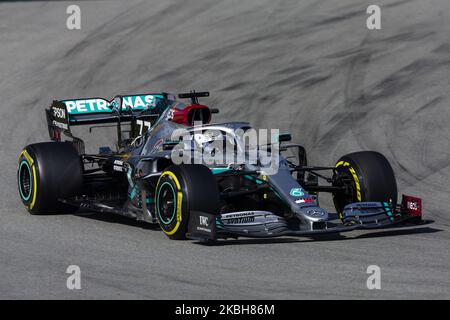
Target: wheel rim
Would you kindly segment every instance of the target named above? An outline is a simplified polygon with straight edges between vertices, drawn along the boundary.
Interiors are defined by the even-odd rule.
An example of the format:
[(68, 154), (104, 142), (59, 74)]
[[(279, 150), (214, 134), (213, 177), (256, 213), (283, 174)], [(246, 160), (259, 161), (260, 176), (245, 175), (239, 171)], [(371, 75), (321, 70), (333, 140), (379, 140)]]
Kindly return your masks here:
[(21, 196), (24, 201), (28, 201), (30, 199), (32, 191), (32, 176), (31, 169), (29, 165), (26, 161), (22, 161), (20, 164), (19, 169), (19, 188), (20, 194)]
[(158, 190), (156, 207), (161, 222), (167, 225), (171, 223), (174, 219), (176, 215), (176, 193), (174, 187), (168, 182), (163, 182)]

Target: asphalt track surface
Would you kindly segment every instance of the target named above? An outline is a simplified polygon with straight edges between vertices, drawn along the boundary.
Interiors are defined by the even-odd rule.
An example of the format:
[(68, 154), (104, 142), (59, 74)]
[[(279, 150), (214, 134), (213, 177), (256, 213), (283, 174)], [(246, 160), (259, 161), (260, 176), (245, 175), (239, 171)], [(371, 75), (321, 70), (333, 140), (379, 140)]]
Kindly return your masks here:
[[(382, 30), (370, 31), (365, 28), (367, 2), (334, 0), (215, 0), (209, 1), (163, 1), (1, 2), (0, 7), (0, 166), (1, 170), (0, 259), (0, 298), (99, 299), (111, 298), (188, 299), (279, 299), (340, 298), (361, 299), (450, 298), (450, 205), (449, 201), (450, 187), (450, 2), (446, 0), (379, 0), (382, 10)], [(224, 242), (219, 246), (206, 246), (190, 241), (170, 241), (159, 230), (122, 218), (89, 213), (78, 215), (30, 216), (19, 201), (16, 183), (17, 156), (26, 144), (47, 140), (44, 110), (53, 99), (96, 96), (112, 97), (116, 94), (162, 91), (177, 92), (191, 89), (211, 91), (210, 104), (222, 110), (215, 120), (249, 120), (257, 127), (292, 131), (297, 142), (304, 144), (309, 152), (310, 164), (331, 165), (340, 155), (357, 150), (375, 150), (383, 152), (393, 165), (401, 193), (423, 196), (425, 217), (435, 222), (412, 231), (355, 232), (318, 241), (307, 238), (287, 238), (264, 241), (245, 239)], [(82, 9), (82, 30), (66, 30), (66, 7), (77, 2)], [(66, 268), (73, 264), (81, 267), (83, 289), (71, 291), (66, 288)], [(381, 290), (368, 290), (366, 268), (373, 263), (381, 268)], [(96, 130), (89, 139), (97, 144), (103, 143), (106, 134)]]

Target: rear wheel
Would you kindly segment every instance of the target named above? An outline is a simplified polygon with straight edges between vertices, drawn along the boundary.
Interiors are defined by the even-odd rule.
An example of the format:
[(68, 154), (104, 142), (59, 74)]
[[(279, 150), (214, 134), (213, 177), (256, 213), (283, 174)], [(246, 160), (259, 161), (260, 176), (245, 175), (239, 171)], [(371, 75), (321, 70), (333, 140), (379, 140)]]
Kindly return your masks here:
[(393, 170), (387, 159), (380, 153), (372, 151), (362, 151), (348, 154), (340, 158), (337, 162), (333, 185), (345, 187), (345, 191), (333, 193), (333, 199), (335, 207), (341, 219), (342, 215), (343, 209), (347, 204), (356, 202), (373, 201), (387, 202), (396, 205), (397, 201), (397, 186)]
[(29, 212), (32, 214), (63, 213), (73, 212), (76, 208), (60, 202), (58, 199), (66, 198), (74, 195), (78, 193), (82, 186), (83, 173), (81, 160), (79, 155), (72, 144), (68, 142), (46, 142), (29, 145), (22, 151), (19, 157), (19, 164), (17, 176), (18, 182), (19, 196)]
[(212, 214), (218, 214), (220, 207), (220, 200), (218, 186), (214, 177), (209, 168), (202, 165), (180, 165), (178, 166), (171, 166), (164, 171), (158, 181), (155, 193), (155, 210), (157, 219), (163, 231), (169, 238), (178, 240), (186, 238), (190, 211), (199, 211)]

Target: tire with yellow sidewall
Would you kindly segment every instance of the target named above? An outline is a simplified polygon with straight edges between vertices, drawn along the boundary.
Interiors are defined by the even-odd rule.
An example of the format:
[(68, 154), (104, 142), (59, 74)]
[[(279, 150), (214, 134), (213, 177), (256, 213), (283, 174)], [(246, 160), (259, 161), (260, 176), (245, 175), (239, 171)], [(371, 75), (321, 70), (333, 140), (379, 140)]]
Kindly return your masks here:
[[(390, 202), (395, 206), (397, 202), (397, 186), (395, 176), (392, 168), (389, 162), (381, 153), (373, 151), (362, 151), (348, 154), (340, 158), (336, 164), (336, 172), (341, 176), (345, 176), (349, 182), (348, 188), (349, 192), (339, 192), (333, 193), (333, 199), (335, 207), (341, 219), (343, 208), (349, 203), (370, 201), (383, 202)], [(339, 179), (334, 185), (342, 186)]]
[(19, 162), (17, 175), (18, 181), (19, 196), (29, 213), (34, 214), (66, 213), (73, 212), (77, 208), (62, 203), (57, 199), (67, 198), (79, 193), (82, 187), (83, 177), (82, 163), (79, 155), (72, 144), (68, 142), (43, 142), (29, 145), (22, 150), (18, 160)]
[(176, 240), (185, 239), (188, 227), (189, 215), (189, 211), (199, 211), (218, 215), (220, 207), (220, 200), (218, 186), (216, 180), (210, 170), (207, 166), (192, 164), (184, 165), (171, 166), (164, 171), (158, 181), (155, 193), (155, 213), (160, 226), (164, 233), (170, 238)]

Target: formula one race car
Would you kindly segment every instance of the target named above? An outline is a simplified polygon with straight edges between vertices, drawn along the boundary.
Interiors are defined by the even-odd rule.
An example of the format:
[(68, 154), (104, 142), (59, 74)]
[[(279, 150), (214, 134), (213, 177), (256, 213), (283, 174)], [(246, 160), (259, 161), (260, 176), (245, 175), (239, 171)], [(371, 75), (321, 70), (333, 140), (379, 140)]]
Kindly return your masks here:
[[(51, 142), (36, 143), (25, 147), (19, 156), (18, 185), (21, 199), (31, 214), (61, 213), (74, 212), (79, 209), (118, 214), (159, 225), (165, 234), (172, 239), (190, 238), (208, 241), (222, 238), (294, 236), (344, 232), (356, 229), (383, 228), (407, 222), (420, 222), (422, 214), (421, 199), (405, 195), (397, 205), (397, 185), (392, 167), (381, 153), (370, 151), (355, 152), (341, 157), (333, 167), (308, 166), (304, 147), (291, 143), (291, 134), (280, 134), (270, 143), (246, 146), (245, 135), (253, 129), (247, 122), (210, 123), (212, 115), (219, 111), (198, 102), (198, 98), (209, 96), (208, 92), (189, 92), (176, 96), (166, 93), (117, 96), (111, 101), (100, 98), (94, 98), (54, 101), (46, 113)], [(117, 142), (114, 151), (109, 147), (100, 147), (97, 154), (86, 154), (83, 140), (74, 136), (70, 129), (76, 125), (97, 125), (117, 127)], [(328, 192), (332, 194), (337, 214), (329, 213), (319, 205), (319, 192)], [(217, 159), (227, 153), (227, 161), (210, 163), (203, 158), (196, 162), (198, 153), (207, 153)], [(262, 158), (270, 153), (273, 167), (263, 165)], [(256, 155), (250, 160), (246, 156), (256, 149)], [(235, 157), (239, 150), (245, 157)], [(62, 142), (62, 134), (70, 139)], [(176, 136), (177, 130), (184, 134)], [(186, 103), (178, 99), (188, 99)]]

